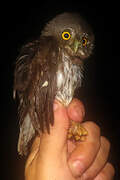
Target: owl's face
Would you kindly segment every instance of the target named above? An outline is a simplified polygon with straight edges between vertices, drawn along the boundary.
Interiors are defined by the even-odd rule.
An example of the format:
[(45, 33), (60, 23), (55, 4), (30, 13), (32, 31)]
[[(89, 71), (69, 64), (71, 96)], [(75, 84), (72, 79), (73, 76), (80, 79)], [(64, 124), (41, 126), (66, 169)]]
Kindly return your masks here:
[(66, 13), (59, 15), (48, 23), (45, 27), (42, 33), (42, 35), (47, 36), (53, 36), (58, 41), (59, 47), (63, 49), (70, 57), (76, 57), (82, 60), (83, 59), (89, 57), (89, 56), (92, 52), (93, 48), (94, 36), (90, 28), (86, 22), (77, 14), (69, 13)]

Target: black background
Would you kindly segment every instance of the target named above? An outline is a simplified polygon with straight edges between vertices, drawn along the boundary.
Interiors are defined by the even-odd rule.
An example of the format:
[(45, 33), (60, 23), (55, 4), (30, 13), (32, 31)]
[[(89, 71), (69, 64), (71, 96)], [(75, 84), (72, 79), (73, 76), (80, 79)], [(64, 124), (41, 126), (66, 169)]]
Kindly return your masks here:
[[(40, 6), (34, 3), (22, 4), (16, 3), (13, 4), (1, 5), (0, 18), (0, 89), (1, 115), (0, 122), (1, 128), (0, 132), (1, 136), (1, 143), (0, 148), (1, 152), (0, 156), (1, 162), (1, 179), (10, 180), (23, 180), (24, 164), (24, 160), (19, 157), (16, 151), (19, 128), (17, 116), (17, 109), (12, 97), (13, 79), (14, 63), (16, 58), (23, 43), (24, 43), (31, 38), (39, 35), (42, 28), (46, 22), (57, 14), (67, 11), (78, 12), (91, 24), (96, 38), (94, 54), (92, 58), (88, 62), (86, 68), (86, 79), (83, 86), (83, 90), (84, 92), (81, 98), (86, 108), (86, 119), (95, 121), (101, 128), (101, 134), (106, 136), (111, 141), (111, 151), (110, 158), (116, 169), (116, 179), (118, 179), (118, 166), (120, 162), (119, 156), (120, 152), (119, 148), (120, 144), (119, 139), (120, 135), (119, 128), (119, 73), (119, 49), (118, 42), (113, 43), (113, 38), (117, 41), (119, 34), (117, 33), (117, 29), (119, 22), (117, 19), (117, 6), (110, 5), (110, 3), (105, 5), (104, 2), (96, 2), (92, 3), (72, 1), (56, 2), (40, 2)], [(114, 34), (112, 30), (116, 30)], [(33, 4), (36, 5), (34, 8)]]

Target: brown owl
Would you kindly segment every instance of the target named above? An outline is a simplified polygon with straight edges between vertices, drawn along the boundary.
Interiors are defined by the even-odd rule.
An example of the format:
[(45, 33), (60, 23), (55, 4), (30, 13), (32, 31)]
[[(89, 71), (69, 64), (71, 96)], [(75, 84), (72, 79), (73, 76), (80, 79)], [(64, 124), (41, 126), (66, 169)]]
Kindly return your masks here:
[[(54, 125), (53, 108), (53, 103), (55, 98), (59, 101), (66, 106), (68, 106), (74, 96), (75, 90), (81, 87), (81, 85), (83, 74), (83, 66), (85, 59), (91, 55), (93, 48), (94, 36), (90, 28), (87, 23), (83, 20), (79, 14), (71, 13), (64, 13), (57, 16), (48, 23), (43, 30), (39, 38), (23, 46), (17, 60), (15, 69), (14, 78), (14, 99), (17, 93), (19, 100), (19, 105), (18, 109), (20, 118), (20, 131), (18, 145), (18, 150), (19, 154), (24, 155), (28, 154), (28, 145), (32, 138), (37, 134), (43, 133), (47, 130), (48, 133), (50, 133), (50, 125)], [(81, 135), (87, 135), (86, 131), (78, 124), (72, 122), (72, 126), (69, 130), (68, 137), (70, 138), (76, 136), (75, 140), (79, 140)], [(81, 132), (79, 134), (79, 128)]]

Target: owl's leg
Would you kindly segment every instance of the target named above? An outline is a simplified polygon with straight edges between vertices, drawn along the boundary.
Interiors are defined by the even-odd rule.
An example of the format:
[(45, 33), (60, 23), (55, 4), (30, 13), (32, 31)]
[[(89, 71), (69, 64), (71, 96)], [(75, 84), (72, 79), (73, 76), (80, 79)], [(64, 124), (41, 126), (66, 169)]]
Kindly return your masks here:
[(68, 132), (68, 139), (75, 140), (76, 141), (80, 141), (78, 140), (83, 141), (87, 138), (86, 137), (88, 134), (87, 130), (83, 127), (82, 126), (79, 122), (71, 121), (71, 125)]

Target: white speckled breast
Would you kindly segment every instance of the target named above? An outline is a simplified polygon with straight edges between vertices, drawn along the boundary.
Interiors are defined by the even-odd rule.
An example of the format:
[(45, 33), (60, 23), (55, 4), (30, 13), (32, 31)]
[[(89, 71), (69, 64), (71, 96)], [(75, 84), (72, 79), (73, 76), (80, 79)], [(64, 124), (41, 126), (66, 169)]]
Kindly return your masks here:
[(69, 56), (66, 56), (63, 52), (62, 59), (62, 63), (59, 65), (57, 75), (57, 89), (58, 87), (56, 98), (57, 99), (63, 104), (66, 106), (70, 103), (73, 97), (75, 89), (77, 88), (75, 87), (79, 87), (81, 86), (82, 78), (82, 71), (80, 67), (81, 66), (75, 65), (74, 65), (68, 57)]

